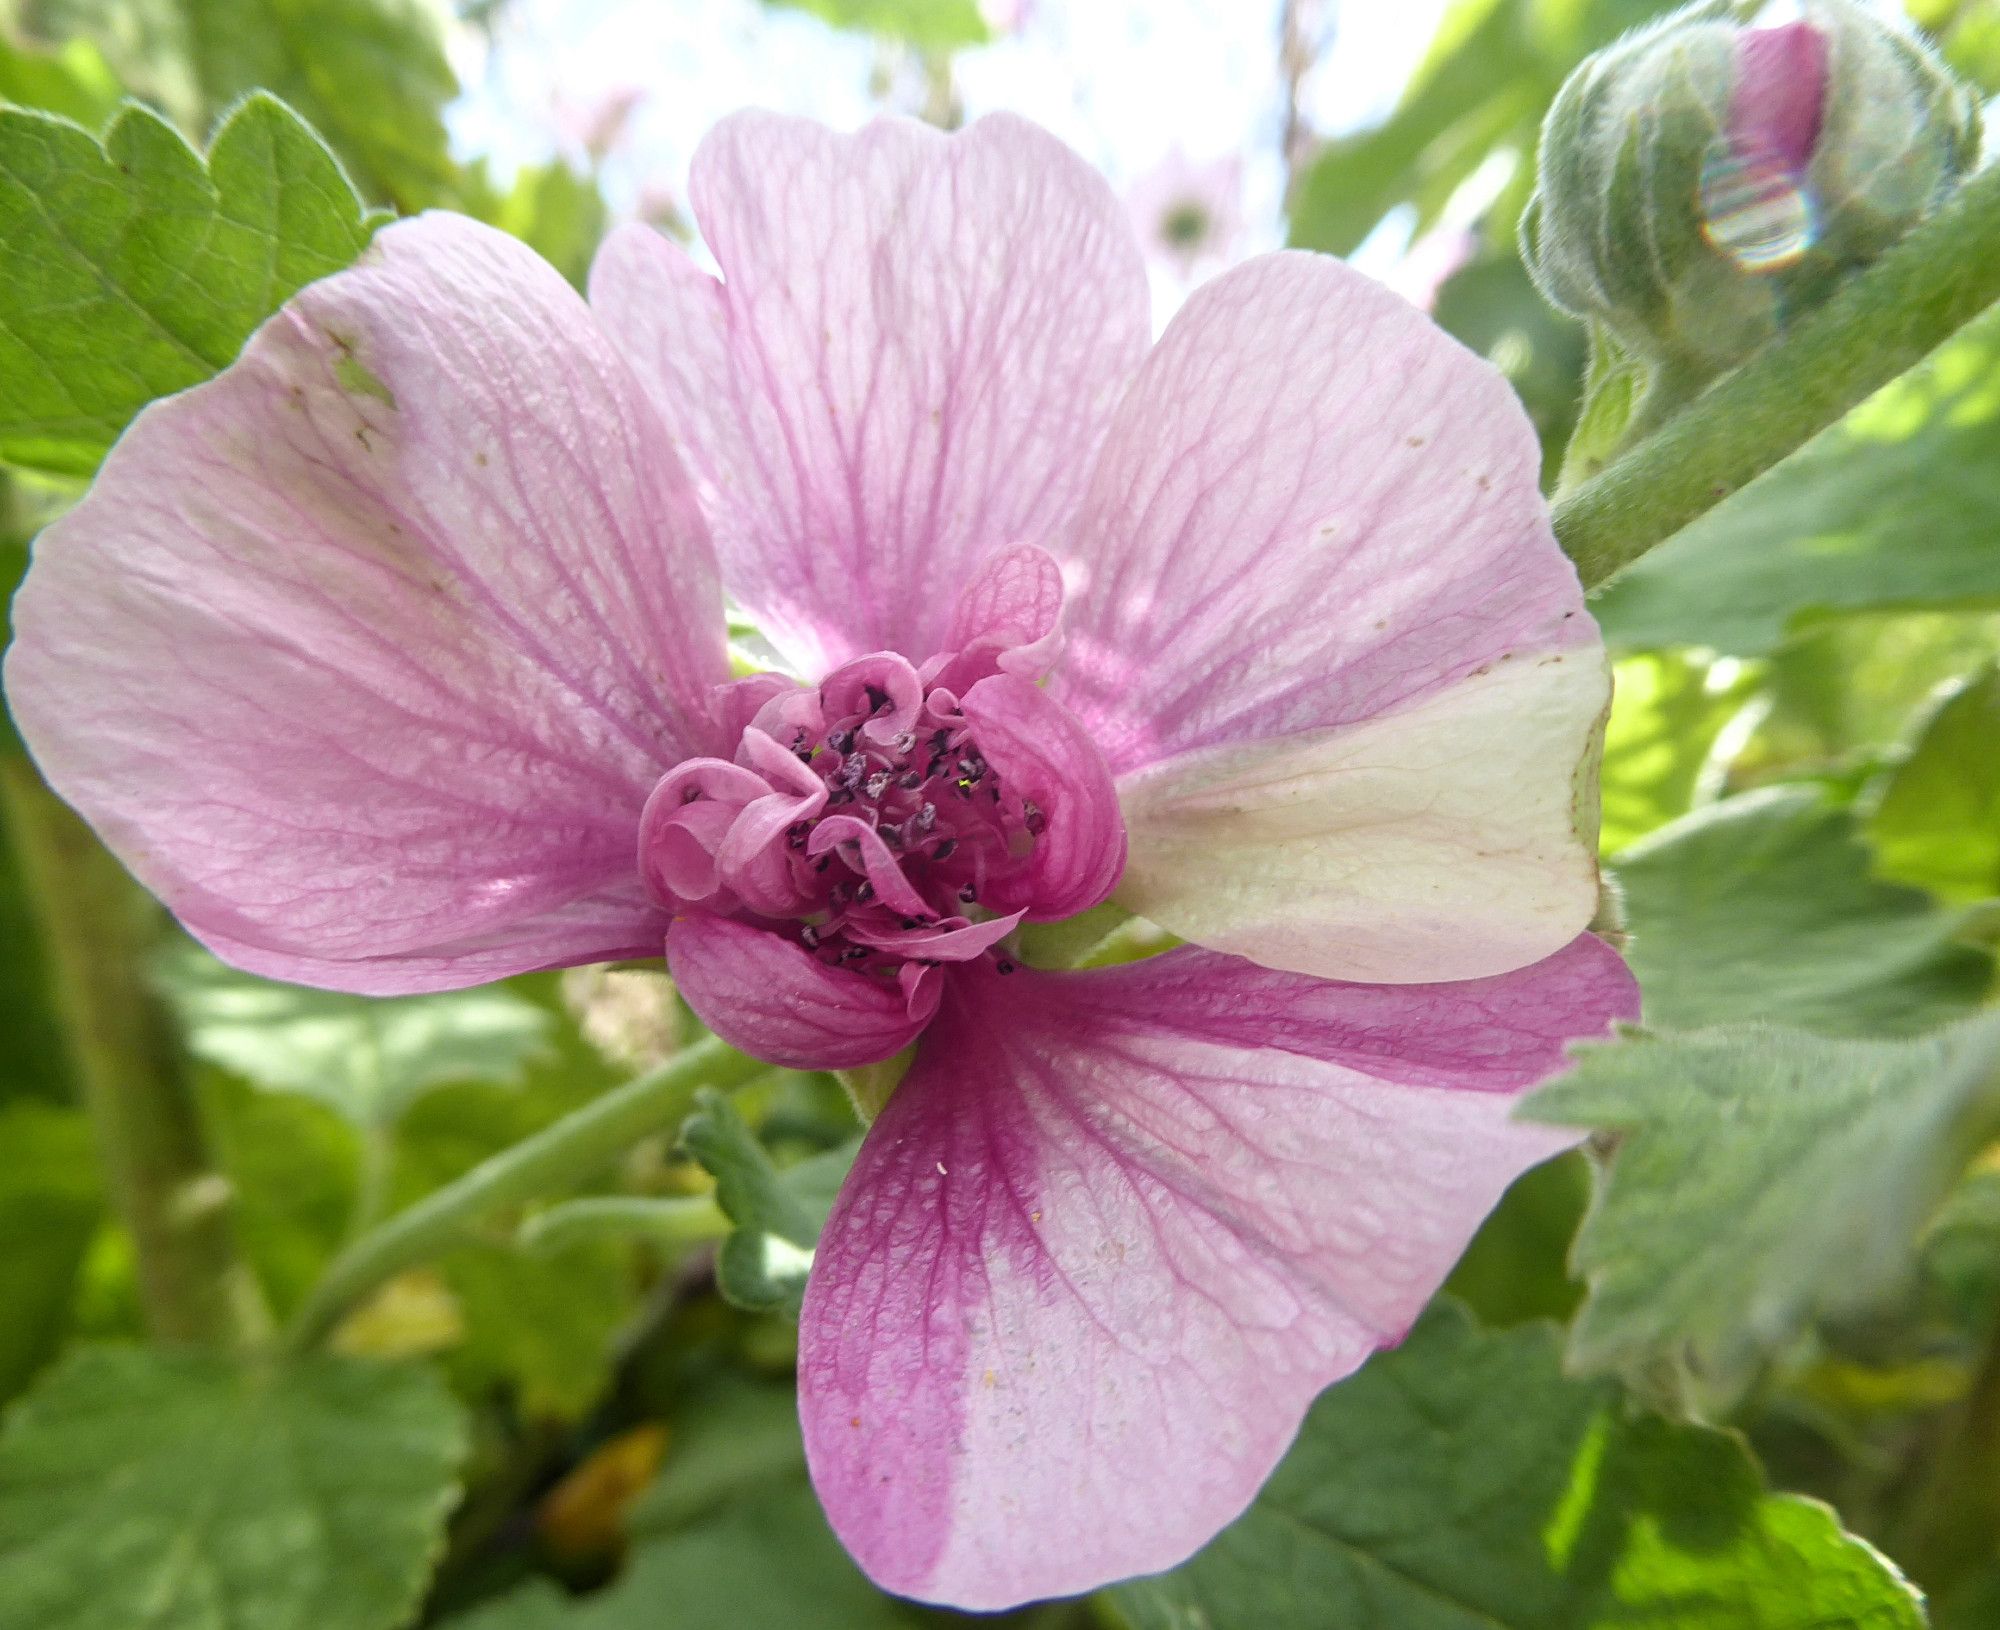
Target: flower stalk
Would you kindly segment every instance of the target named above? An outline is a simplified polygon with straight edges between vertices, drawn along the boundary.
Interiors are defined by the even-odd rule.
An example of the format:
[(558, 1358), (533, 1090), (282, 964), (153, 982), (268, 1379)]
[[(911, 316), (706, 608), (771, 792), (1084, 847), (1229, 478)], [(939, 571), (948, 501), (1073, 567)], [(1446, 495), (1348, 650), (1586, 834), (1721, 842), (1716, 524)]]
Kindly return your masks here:
[(1556, 503), (1555, 530), (1587, 588), (1595, 588), (1792, 453), (1880, 388), (1914, 365), (2000, 298), (2000, 167), (1990, 167), (1966, 183), (1947, 206), (1802, 319), (1787, 334), (1715, 383), (1652, 435)]
[(50, 965), (52, 993), (67, 1041), (79, 1097), (93, 1128), (113, 1209), (133, 1240), (140, 1305), (148, 1331), (157, 1341), (243, 1348), (268, 1334), (269, 1316), (235, 1235), (232, 1186), (212, 1162), (191, 1085), (177, 1066), (163, 1016), (144, 976), (152, 909), (87, 828), (44, 787), (27, 759), (16, 753), (0, 758), (0, 805)]
[(765, 1071), (766, 1067), (710, 1037), (495, 1156), (363, 1235), (333, 1261), (296, 1318), (286, 1340), (297, 1351), (323, 1342), (352, 1308), (397, 1274), (437, 1256), (461, 1239), (467, 1228), (492, 1212), (558, 1191), (601, 1168), (638, 1140), (679, 1123), (690, 1111), (699, 1086), (734, 1087)]

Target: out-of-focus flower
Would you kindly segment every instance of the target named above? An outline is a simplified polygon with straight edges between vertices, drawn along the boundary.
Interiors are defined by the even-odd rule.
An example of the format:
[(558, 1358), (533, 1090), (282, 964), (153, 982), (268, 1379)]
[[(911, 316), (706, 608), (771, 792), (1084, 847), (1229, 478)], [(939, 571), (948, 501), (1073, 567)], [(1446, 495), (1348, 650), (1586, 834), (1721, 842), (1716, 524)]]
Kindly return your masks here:
[(1767, 342), (1790, 316), (1821, 301), (1844, 274), (1871, 261), (1934, 209), (1979, 157), (1979, 104), (1914, 34), (1853, 0), (1796, 0), (1779, 10), (1762, 0), (1706, 0), (1589, 58), (1566, 83), (1543, 128), (1537, 189), (1523, 221), (1524, 258), (1546, 296), (1564, 310), (1603, 322), (1627, 349), (1697, 384)]
[(1196, 162), (1177, 146), (1130, 188), (1126, 205), (1147, 256), (1186, 282), (1229, 261), (1241, 239), (1244, 225), (1241, 204), (1242, 172), (1240, 160), (1232, 155)]
[(645, 182), (639, 190), (636, 213), (637, 219), (685, 244), (693, 238), (693, 232), (684, 210), (681, 195), (672, 185), (658, 180)]
[(996, 36), (1020, 31), (1032, 18), (1037, 0), (979, 0), (979, 12), (989, 31)]
[(623, 143), (633, 116), (648, 97), (645, 88), (635, 85), (616, 86), (581, 102), (558, 101), (556, 117), (561, 138), (591, 164), (600, 163)]
[[(1517, 1093), (1563, 1068), (1564, 1045), (1635, 1011), (1627, 970), (1585, 927), (1596, 907), (1592, 744), (1609, 691), (1603, 651), (1539, 498), (1537, 442), (1504, 380), (1393, 295), (1331, 258), (1267, 255), (1197, 291), (1152, 350), (1141, 252), (1108, 187), (1051, 137), (1004, 116), (951, 136), (893, 121), (847, 136), (756, 114), (722, 124), (697, 154), (691, 197), (721, 279), (644, 226), (608, 240), (586, 304), (517, 241), (443, 214), (388, 226), (359, 264), (300, 293), (221, 376), (143, 413), (82, 503), (45, 533), (18, 601), (7, 679), (16, 719), (50, 780), (201, 939), (235, 963), (275, 977), (385, 994), (657, 952), (714, 1031), (766, 1059), (826, 1068), (913, 1055), (875, 1120), (817, 1251), (801, 1327), (800, 1404), (813, 1476), (843, 1541), (890, 1590), (986, 1609), (1173, 1565), (1244, 1508), (1320, 1389), (1405, 1332), (1508, 1181), (1565, 1140), (1508, 1116)], [(1024, 967), (1014, 925), (1078, 913), (1109, 896), (1196, 944), (1114, 969)], [(732, 680), (724, 643), (724, 582), (797, 670)]]

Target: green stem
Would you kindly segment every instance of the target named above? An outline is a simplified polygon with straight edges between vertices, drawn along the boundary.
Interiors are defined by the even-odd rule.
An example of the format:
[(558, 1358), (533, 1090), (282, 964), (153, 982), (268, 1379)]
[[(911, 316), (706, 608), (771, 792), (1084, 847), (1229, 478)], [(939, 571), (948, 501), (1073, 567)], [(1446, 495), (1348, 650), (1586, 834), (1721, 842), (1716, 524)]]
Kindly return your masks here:
[(307, 1349), (321, 1342), (354, 1306), (395, 1275), (432, 1258), (456, 1243), (471, 1224), (492, 1212), (566, 1188), (608, 1162), (642, 1138), (677, 1123), (689, 1113), (698, 1086), (735, 1086), (768, 1068), (711, 1038), (493, 1157), (356, 1240), (333, 1261), (299, 1313), (287, 1338), (293, 1349)]
[(564, 1203), (529, 1219), (520, 1229), (519, 1242), (523, 1249), (540, 1252), (555, 1252), (582, 1241), (639, 1238), (663, 1247), (683, 1247), (724, 1238), (734, 1226), (711, 1195), (678, 1197), (606, 1196), (584, 1198)]
[(93, 1127), (113, 1207), (133, 1242), (139, 1300), (148, 1330), (157, 1341), (243, 1347), (269, 1334), (269, 1315), (235, 1238), (232, 1187), (211, 1161), (192, 1088), (179, 1066), (170, 1031), (144, 971), (157, 934), (152, 908), (82, 822), (54, 797), (24, 758), (12, 753), (0, 760), (0, 801), (19, 867), (49, 960), (53, 1000), (67, 1039), (78, 1094)]
[(1964, 185), (1944, 209), (1800, 320), (1786, 335), (1719, 380), (1655, 433), (1557, 502), (1554, 529), (1587, 587), (1594, 588), (1805, 444), (1882, 386), (1909, 369), (2000, 298), (2000, 166), (1991, 166)]

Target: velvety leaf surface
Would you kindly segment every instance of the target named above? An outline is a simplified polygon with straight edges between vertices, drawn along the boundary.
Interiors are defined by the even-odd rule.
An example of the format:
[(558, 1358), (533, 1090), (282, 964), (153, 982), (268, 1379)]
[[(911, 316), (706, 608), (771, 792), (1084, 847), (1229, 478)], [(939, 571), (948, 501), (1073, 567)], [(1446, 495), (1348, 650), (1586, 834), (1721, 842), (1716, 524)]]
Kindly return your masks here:
[(169, 961), (162, 982), (181, 1019), (190, 1052), (266, 1088), (316, 1098), (359, 1127), (388, 1126), (426, 1090), (454, 1081), (520, 1082), (527, 1066), (547, 1051), (553, 1018), (545, 1009), (500, 985), (415, 997), (371, 998), (278, 983), (233, 970), (207, 954), (191, 948)]
[(231, 362), (250, 331), (302, 285), (349, 264), (367, 243), (372, 226), (330, 152), (287, 108), (268, 96), (248, 99), (218, 131), (206, 165), (160, 117), (134, 105), (115, 119), (101, 146), (81, 128), (37, 113), (0, 108), (0, 376), (9, 383), (0, 401), (0, 459), (55, 472), (87, 476), (139, 407), (208, 377)]
[(718, 1204), (737, 1226), (721, 1246), (717, 1263), (718, 1287), (733, 1304), (754, 1311), (781, 1311), (796, 1320), (818, 1236), (854, 1157), (855, 1146), (825, 1152), (781, 1171), (730, 1102), (718, 1093), (704, 1090), (682, 1133), (688, 1152), (716, 1179)]
[(397, 1630), (415, 1610), (452, 1501), (465, 1438), (458, 1412), (428, 1373), (324, 1356), (260, 1369), (201, 1354), (96, 1348), (80, 1351), (17, 1406), (0, 1437), (0, 1630)]
[(1905, 1274), (1920, 1229), (1980, 1142), (2000, 1125), (2000, 1015), (1988, 1014), (1933, 1036), (1895, 1041), (1830, 1039), (1756, 1025), (1581, 1049), (1576, 1069), (1530, 1098), (1522, 1113), (1536, 1120), (1623, 1135), (1575, 1245), (1574, 1264), (1591, 1288), (1571, 1333), (1571, 1361), (1586, 1369), (1640, 1373), (1659, 1360), (1684, 1365), (1698, 1386), (1727, 1398), (1749, 1379), (1760, 1359), (1793, 1336), (1815, 1315), (1862, 1308)]
[(1953, 940), (1959, 917), (1920, 892), (1874, 880), (1851, 813), (1825, 803), (1811, 789), (1779, 788), (1739, 797), (1695, 812), (1619, 856), (1613, 870), (1625, 893), (1633, 935), (1627, 959), (1641, 981), (1648, 1025), (1682, 1030), (1737, 1021), (1768, 1021), (1835, 1035), (1908, 1035), (1962, 1016), (1980, 1003), (1994, 971), (1988, 955)]
[(1694, 1630), (1917, 1630), (1924, 1622), (1915, 1594), (1868, 1547), (1842, 1534), (1828, 1508), (1766, 1491), (1753, 1462), (1732, 1437), (1627, 1413), (1613, 1386), (1565, 1379), (1550, 1325), (1487, 1334), (1447, 1303), (1427, 1314), (1400, 1349), (1379, 1353), (1358, 1375), (1321, 1396), (1292, 1451), (1246, 1515), (1182, 1568), (1114, 1591), (1137, 1630), (1327, 1630), (1594, 1630), (1646, 1626)]
[(2000, 311), (1986, 316), (1758, 481), (1703, 516), (1620, 577), (1592, 604), (1610, 646), (1628, 650), (1691, 643), (1742, 656), (1767, 653), (1805, 613), (1884, 606), (1990, 604), (2000, 599), (2000, 549), (1994, 548), (1993, 515), (2000, 510)]
[(1909, 754), (1888, 777), (1868, 826), (1883, 875), (1929, 889), (1945, 899), (1967, 903), (2000, 894), (2000, 669), (1989, 668), (1952, 691), (1925, 720)]
[(77, 1272), (101, 1213), (95, 1150), (88, 1125), (80, 1112), (21, 1100), (0, 1108), (0, 1404), (11, 1398), (55, 1350), (64, 1333)]

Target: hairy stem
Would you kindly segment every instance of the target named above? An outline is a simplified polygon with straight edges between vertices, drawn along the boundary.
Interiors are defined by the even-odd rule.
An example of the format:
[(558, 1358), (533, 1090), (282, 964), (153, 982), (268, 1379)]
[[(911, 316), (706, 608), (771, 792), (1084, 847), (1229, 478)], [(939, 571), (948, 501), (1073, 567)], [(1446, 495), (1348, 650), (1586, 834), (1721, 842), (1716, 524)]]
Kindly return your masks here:
[(297, 1350), (320, 1343), (355, 1305), (396, 1274), (437, 1256), (459, 1241), (469, 1226), (494, 1211), (564, 1189), (602, 1166), (642, 1138), (680, 1122), (689, 1112), (699, 1086), (736, 1086), (768, 1068), (710, 1038), (493, 1157), (356, 1240), (333, 1261), (299, 1313), (287, 1340)]
[(194, 1097), (144, 968), (155, 937), (152, 908), (81, 821), (49, 792), (26, 759), (15, 753), (0, 757), (0, 803), (29, 900), (48, 954), (54, 1004), (65, 1033), (79, 1096), (94, 1129), (113, 1209), (133, 1241), (139, 1299), (148, 1331), (159, 1341), (245, 1347), (269, 1334), (269, 1313), (235, 1239), (232, 1187), (211, 1161)]
[(1965, 184), (1950, 203), (1778, 340), (1710, 387), (1652, 435), (1556, 503), (1554, 527), (1587, 588), (1594, 588), (1796, 450), (1882, 386), (1907, 370), (2000, 298), (2000, 166), (1992, 166)]

